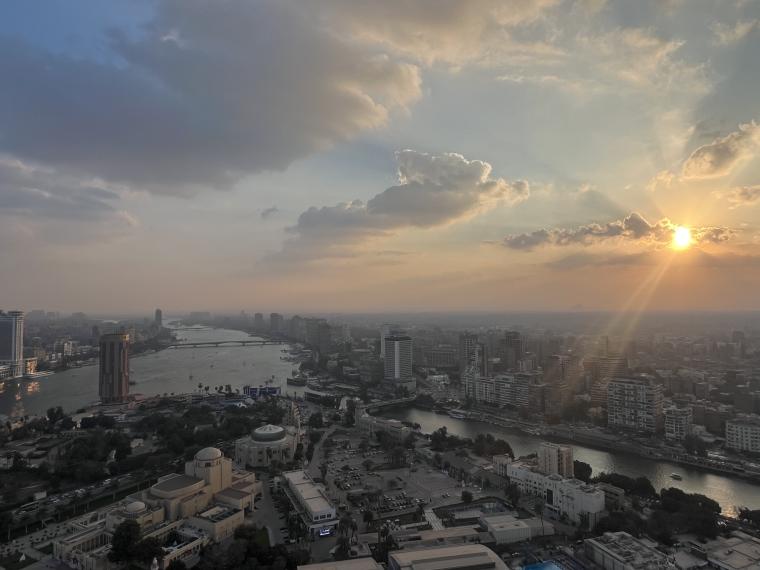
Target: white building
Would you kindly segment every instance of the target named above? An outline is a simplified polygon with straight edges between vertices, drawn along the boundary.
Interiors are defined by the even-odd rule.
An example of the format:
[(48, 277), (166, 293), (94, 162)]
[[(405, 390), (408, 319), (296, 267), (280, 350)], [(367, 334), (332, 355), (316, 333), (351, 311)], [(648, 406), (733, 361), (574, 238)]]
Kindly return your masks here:
[(539, 447), (538, 454), (538, 467), (541, 472), (548, 475), (556, 474), (566, 478), (574, 478), (574, 473), (573, 452), (570, 446), (545, 442)]
[(754, 415), (746, 415), (726, 422), (725, 434), (726, 442), (726, 447), (739, 451), (755, 453), (760, 453), (760, 416)]
[(587, 528), (593, 528), (605, 513), (605, 493), (594, 485), (590, 485), (576, 479), (564, 478), (559, 475), (546, 475), (538, 471), (535, 465), (520, 460), (507, 464), (507, 476), (512, 483), (516, 484), (523, 494), (542, 497), (545, 502), (545, 509), (558, 518), (566, 517), (576, 524), (586, 524)]
[(0, 364), (6, 364), (9, 368), (9, 378), (21, 377), (24, 373), (23, 344), (24, 314), (22, 311), (14, 311), (4, 312), (0, 311)]
[(662, 428), (663, 420), (663, 389), (661, 385), (655, 383), (649, 378), (613, 378), (608, 385), (608, 404), (607, 409), (609, 426), (651, 433), (659, 432)]
[(602, 536), (584, 540), (586, 556), (605, 570), (654, 570), (670, 568), (676, 568), (668, 560), (665, 554), (624, 532), (608, 532)]
[(368, 437), (373, 437), (379, 432), (383, 432), (388, 434), (392, 439), (401, 442), (413, 431), (398, 420), (373, 416), (369, 414), (362, 408), (357, 414), (356, 424), (358, 429), (367, 434)]
[(386, 337), (390, 336), (403, 334), (401, 327), (396, 324), (386, 323), (381, 326), (380, 333), (380, 356), (384, 361), (385, 355), (385, 349)]
[(273, 460), (282, 463), (288, 463), (292, 461), (297, 444), (297, 435), (294, 430), (269, 424), (255, 429), (250, 435), (235, 441), (235, 463), (243, 467), (268, 467)]
[(666, 439), (679, 441), (684, 439), (688, 436), (692, 434), (693, 424), (692, 411), (691, 407), (682, 407), (670, 406), (664, 409), (664, 427)]
[(529, 540), (536, 537), (554, 535), (554, 526), (547, 521), (542, 521), (537, 518), (524, 518), (520, 519), (511, 514), (498, 514), (481, 517), (479, 521), (482, 526), (488, 530), (494, 538), (496, 544), (507, 544)]
[(336, 509), (328, 497), (323, 487), (314, 482), (306, 472), (301, 470), (282, 473), (286, 483), (285, 490), (296, 512), (301, 518), (313, 536), (326, 536), (332, 533), (338, 522), (336, 514)]
[(462, 387), (465, 397), (469, 397), (480, 403), (496, 404), (500, 407), (511, 407), (521, 408), (530, 406), (530, 385), (540, 377), (540, 375), (528, 373), (504, 374), (489, 378), (481, 377), (476, 367), (470, 367), (462, 374)]

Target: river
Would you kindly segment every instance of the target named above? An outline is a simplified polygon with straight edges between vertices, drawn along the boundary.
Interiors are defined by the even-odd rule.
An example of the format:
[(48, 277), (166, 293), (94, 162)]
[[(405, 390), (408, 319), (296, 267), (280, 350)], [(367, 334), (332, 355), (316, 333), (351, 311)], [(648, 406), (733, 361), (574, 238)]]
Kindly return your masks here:
[[(648, 459), (625, 453), (612, 454), (608, 452), (574, 444), (569, 444), (573, 449), (573, 458), (590, 464), (595, 475), (601, 472), (615, 472), (634, 477), (645, 476), (650, 479), (657, 490), (666, 487), (677, 487), (687, 492), (700, 493), (718, 501), (726, 515), (734, 515), (736, 506), (746, 506), (756, 509), (760, 508), (760, 486), (744, 480), (701, 471), (676, 464)], [(473, 439), (479, 433), (490, 433), (509, 442), (516, 456), (525, 455), (536, 452), (543, 438), (483, 423), (457, 419), (429, 411), (412, 408), (388, 411), (382, 416), (420, 424), (422, 431), (428, 433), (445, 426), (449, 433)], [(678, 473), (684, 478), (680, 481), (672, 480), (670, 473)]]
[[(130, 387), (130, 392), (148, 396), (197, 391), (199, 383), (210, 386), (212, 391), (214, 386), (230, 384), (233, 389), (247, 385), (259, 385), (274, 376), (274, 386), (281, 385), (284, 394), (286, 390), (286, 379), (296, 365), (281, 359), (283, 345), (235, 346), (167, 349), (158, 352), (135, 356), (130, 359), (131, 379), (135, 384)], [(6, 381), (0, 389), (0, 414), (13, 415), (27, 415), (43, 414), (51, 406), (62, 406), (68, 413), (98, 400), (98, 367), (94, 365), (71, 369), (31, 381)], [(177, 338), (200, 342), (207, 341), (242, 340), (250, 338), (247, 333), (233, 330), (204, 328), (196, 330), (177, 330)], [(287, 387), (289, 392), (295, 392), (294, 387)]]

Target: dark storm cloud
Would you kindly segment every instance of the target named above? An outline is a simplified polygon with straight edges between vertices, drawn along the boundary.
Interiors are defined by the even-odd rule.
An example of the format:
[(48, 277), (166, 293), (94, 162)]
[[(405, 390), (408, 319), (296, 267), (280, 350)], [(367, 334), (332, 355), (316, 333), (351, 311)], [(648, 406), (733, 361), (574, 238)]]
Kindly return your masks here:
[(279, 210), (276, 206), (272, 206), (263, 210), (260, 214), (261, 219), (268, 219), (272, 217), (277, 214)]
[(0, 42), (0, 152), (47, 165), (73, 175), (93, 176), (158, 193), (187, 194), (206, 186), (227, 187), (249, 173), (286, 168), (291, 162), (369, 129), (384, 125), (390, 113), (413, 102), (419, 95), (419, 71), (414, 65), (390, 60), (367, 48), (351, 45), (320, 27), (295, 2), (232, 0), (211, 3), (204, 0), (170, 0), (159, 3), (155, 19), (134, 39), (114, 30), (109, 44), (123, 64), (117, 65), (84, 61), (46, 53), (7, 39)]

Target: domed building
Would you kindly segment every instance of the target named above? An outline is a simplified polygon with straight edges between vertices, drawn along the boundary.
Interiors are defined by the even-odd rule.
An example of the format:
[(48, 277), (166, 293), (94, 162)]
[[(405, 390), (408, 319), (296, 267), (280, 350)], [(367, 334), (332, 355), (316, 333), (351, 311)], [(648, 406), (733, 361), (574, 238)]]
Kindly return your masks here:
[(235, 441), (235, 463), (242, 467), (268, 467), (273, 460), (282, 463), (288, 463), (292, 461), (298, 441), (295, 429), (269, 424), (255, 429), (250, 435)]
[(80, 529), (74, 534), (54, 541), (54, 558), (71, 566), (86, 570), (101, 570), (107, 567), (107, 557), (114, 531), (124, 521), (133, 520), (140, 526), (143, 538), (155, 538), (163, 547), (163, 554), (158, 562), (159, 568), (164, 569), (174, 560), (190, 561), (207, 543), (224, 540), (232, 536), (236, 528), (244, 524), (246, 513), (253, 511), (255, 494), (260, 492), (260, 483), (256, 481), (255, 473), (234, 469), (232, 460), (224, 456), (221, 450), (211, 447), (199, 450), (191, 461), (186, 462), (184, 474), (173, 473), (162, 477), (150, 488), (133, 494), (120, 501), (97, 512), (97, 518), (90, 513), (80, 521), (75, 521), (71, 526)]

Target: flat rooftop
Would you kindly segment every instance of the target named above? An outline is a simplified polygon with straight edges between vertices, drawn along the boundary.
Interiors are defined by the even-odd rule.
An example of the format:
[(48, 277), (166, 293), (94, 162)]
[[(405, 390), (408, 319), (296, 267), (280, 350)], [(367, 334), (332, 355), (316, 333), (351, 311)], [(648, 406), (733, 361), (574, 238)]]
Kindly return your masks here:
[(155, 484), (150, 488), (165, 492), (173, 492), (184, 488), (189, 487), (202, 481), (202, 479), (180, 474), (178, 474), (173, 477), (168, 477)]
[(482, 545), (468, 544), (463, 545), (395, 551), (391, 552), (390, 556), (401, 570), (442, 570), (455, 569), (459, 570), (476, 569), (484, 570), (489, 569), (506, 570), (507, 566), (493, 551)]
[(298, 495), (298, 498), (312, 514), (320, 513), (335, 508), (327, 498), (322, 488), (315, 483), (304, 471), (292, 471), (282, 474), (288, 482), (291, 490)]

